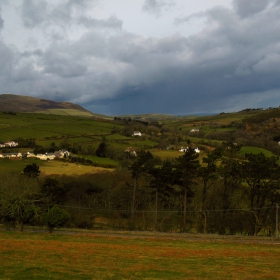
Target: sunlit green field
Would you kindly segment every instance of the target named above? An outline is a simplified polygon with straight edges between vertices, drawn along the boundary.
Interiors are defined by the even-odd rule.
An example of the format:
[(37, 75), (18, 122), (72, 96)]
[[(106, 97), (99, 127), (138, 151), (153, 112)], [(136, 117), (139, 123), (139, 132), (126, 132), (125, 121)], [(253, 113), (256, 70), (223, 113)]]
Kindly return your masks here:
[(273, 156), (273, 153), (265, 149), (261, 148), (248, 146), (245, 146), (241, 148), (240, 153), (241, 154), (243, 155), (247, 153), (249, 154), (250, 153), (255, 154), (262, 153), (266, 156), (270, 157)]
[(222, 279), (279, 279), (280, 268), (279, 263), (280, 248), (278, 243), (270, 243), (266, 244), (254, 243), (225, 242), (221, 240), (189, 240), (182, 237), (177, 237), (166, 238), (154, 235), (145, 238), (135, 237), (131, 235), (117, 236), (96, 236), (90, 233), (86, 234), (67, 234), (23, 233), (0, 231), (0, 279), (92, 279)]
[(79, 116), (88, 117), (92, 117), (92, 114), (89, 112), (84, 112), (79, 110), (73, 109), (48, 109), (44, 111), (37, 111), (37, 113), (47, 114), (51, 114), (67, 116)]
[(112, 129), (116, 126), (111, 123), (103, 121), (98, 121), (88, 118), (72, 117), (52, 115), (28, 114), (19, 114), (15, 115), (0, 114), (0, 133), (1, 141), (9, 141), (16, 138), (31, 139), (38, 138), (45, 139), (62, 136), (68, 137), (88, 135), (98, 135), (100, 136), (110, 134)]

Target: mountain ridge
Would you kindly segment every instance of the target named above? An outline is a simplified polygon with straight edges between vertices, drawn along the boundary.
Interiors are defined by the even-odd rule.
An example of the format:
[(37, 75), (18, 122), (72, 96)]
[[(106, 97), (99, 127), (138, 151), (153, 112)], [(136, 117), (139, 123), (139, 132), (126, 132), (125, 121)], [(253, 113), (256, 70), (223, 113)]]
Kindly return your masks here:
[(9, 111), (17, 113), (26, 113), (39, 112), (46, 111), (52, 109), (66, 109), (64, 110), (70, 109), (79, 111), (93, 115), (93, 113), (87, 110), (81, 106), (70, 102), (58, 102), (46, 99), (44, 99), (28, 96), (19, 95), (11, 94), (0, 94), (0, 111), (6, 112)]

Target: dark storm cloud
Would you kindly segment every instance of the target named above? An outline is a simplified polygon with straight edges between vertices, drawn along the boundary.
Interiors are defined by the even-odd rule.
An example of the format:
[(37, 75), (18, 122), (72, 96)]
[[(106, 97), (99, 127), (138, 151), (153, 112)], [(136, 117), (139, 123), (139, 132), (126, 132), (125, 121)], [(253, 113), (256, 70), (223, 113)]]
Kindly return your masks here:
[(171, 113), (182, 112), (198, 112), (241, 109), (247, 106), (251, 107), (258, 106), (261, 100), (263, 105), (279, 105), (280, 83), (280, 45), (279, 38), (274, 35), (279, 33), (280, 15), (279, 8), (272, 7), (257, 17), (255, 8), (253, 16), (243, 20), (239, 20), (239, 15), (228, 9), (216, 8), (205, 12), (204, 17), (209, 25), (199, 33), (187, 38), (173, 36), (157, 39), (138, 40), (126, 41), (128, 49), (122, 53), (121, 49), (126, 47), (118, 45), (115, 56), (130, 65), (132, 70), (127, 76), (126, 80), (118, 92), (109, 109), (116, 114), (120, 112), (166, 112)]
[[(97, 113), (115, 114), (138, 113), (170, 113), (177, 114), (230, 111), (243, 109), (247, 107), (266, 107), (280, 104), (280, 41), (278, 37), (280, 22), (280, 1), (234, 0), (232, 9), (228, 8), (216, 7), (200, 13), (175, 19), (176, 25), (186, 27), (197, 17), (206, 22), (205, 27), (195, 34), (188, 36), (177, 34), (159, 37), (146, 37), (127, 32), (123, 29), (121, 20), (114, 16), (104, 19), (97, 19), (81, 13), (92, 1), (69, 0), (53, 7), (43, 1), (24, 0), (22, 7), (22, 18), (27, 28), (44, 26), (44, 31), (66, 24), (73, 25), (78, 24), (85, 29), (83, 35), (71, 40), (62, 36), (60, 40), (54, 40), (42, 48), (20, 52), (0, 42), (0, 79), (2, 91), (25, 95), (28, 94), (60, 101), (65, 100), (75, 102)], [(146, 0), (143, 9), (147, 11), (159, 11), (173, 2)], [(41, 10), (42, 4), (46, 9), (34, 17), (32, 13)]]

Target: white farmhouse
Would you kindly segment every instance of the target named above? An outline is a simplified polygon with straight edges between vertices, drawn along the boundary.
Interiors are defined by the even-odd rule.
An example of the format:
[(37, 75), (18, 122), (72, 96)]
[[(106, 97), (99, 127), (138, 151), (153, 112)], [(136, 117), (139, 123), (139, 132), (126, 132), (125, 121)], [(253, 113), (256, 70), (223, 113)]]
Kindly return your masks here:
[(60, 151), (55, 151), (54, 154), (57, 158), (60, 158), (69, 157), (70, 153), (68, 151), (64, 150), (58, 150)]
[(130, 147), (129, 147), (124, 151), (130, 154), (128, 155), (135, 156), (136, 158), (137, 155), (136, 150), (134, 148)]
[[(180, 147), (182, 148), (178, 151), (181, 152), (187, 152), (189, 148), (190, 147)], [(196, 148), (193, 150), (197, 153), (200, 153), (200, 150), (197, 148)]]
[(7, 147), (14, 147), (18, 146), (18, 143), (13, 141), (9, 141), (11, 142), (7, 142), (3, 144)]
[(133, 135), (131, 136), (142, 136), (141, 132), (137, 131), (134, 131)]

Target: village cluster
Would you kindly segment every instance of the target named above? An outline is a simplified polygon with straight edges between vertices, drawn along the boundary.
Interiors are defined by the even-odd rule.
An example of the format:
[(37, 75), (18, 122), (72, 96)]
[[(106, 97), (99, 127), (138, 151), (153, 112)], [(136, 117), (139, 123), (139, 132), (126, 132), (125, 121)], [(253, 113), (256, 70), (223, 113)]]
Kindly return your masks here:
[[(14, 159), (31, 158), (31, 157), (40, 159), (41, 160), (52, 160), (56, 158), (59, 159), (67, 157), (69, 157), (70, 153), (68, 151), (64, 150), (59, 150), (52, 153), (38, 154), (36, 154), (28, 152), (23, 154), (19, 152), (5, 153), (0, 153), (0, 158)], [(0, 144), (0, 148), (9, 147), (14, 147), (18, 146), (18, 142), (10, 141), (3, 144)], [(136, 150), (132, 147), (128, 147), (125, 152), (127, 152), (134, 156), (137, 156)], [(133, 135), (131, 136), (143, 136), (144, 134), (138, 131), (134, 131)], [(180, 147), (182, 148), (178, 151), (181, 152), (185, 152), (190, 148), (188, 147)], [(197, 132), (200, 130), (196, 129), (193, 129), (189, 132)], [(200, 151), (198, 148), (194, 148), (196, 153), (200, 153)]]
[[(129, 152), (131, 155), (136, 156), (137, 156), (135, 149), (132, 148), (132, 147), (128, 147), (130, 148), (127, 148), (126, 152)], [(131, 136), (140, 136), (145, 135), (143, 134), (139, 131), (134, 131), (133, 135)], [(182, 148), (178, 151), (181, 152), (185, 152), (190, 148), (188, 147), (180, 147)], [(199, 129), (193, 129), (189, 131), (192, 132), (190, 133), (199, 132)], [(197, 148), (194, 149), (196, 153), (200, 153), (200, 150)]]
[(0, 154), (0, 158), (14, 159), (31, 158), (31, 157), (40, 159), (41, 160), (52, 160), (56, 158), (60, 159), (69, 156), (69, 152), (68, 151), (64, 151), (58, 150), (60, 151), (55, 151), (54, 153), (36, 154), (28, 152), (24, 154), (15, 152), (16, 153), (4, 153)]
[(14, 147), (18, 146), (18, 143), (13, 141), (8, 141), (10, 142), (7, 142), (3, 144), (0, 143), (0, 148), (9, 147)]

